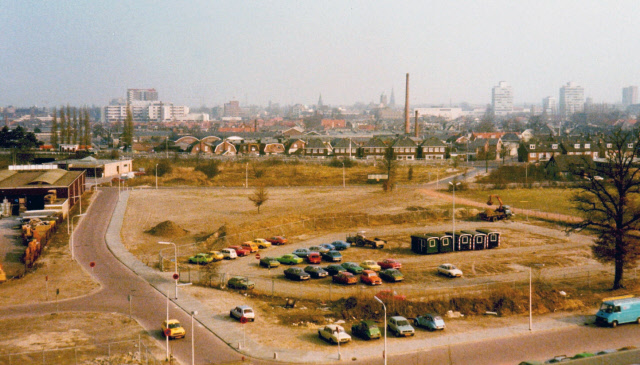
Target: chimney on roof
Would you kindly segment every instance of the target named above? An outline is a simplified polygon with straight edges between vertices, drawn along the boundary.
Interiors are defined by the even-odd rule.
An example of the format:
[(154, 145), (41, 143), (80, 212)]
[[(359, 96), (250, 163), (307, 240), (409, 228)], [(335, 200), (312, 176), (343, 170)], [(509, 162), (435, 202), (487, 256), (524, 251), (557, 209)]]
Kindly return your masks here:
[(415, 137), (418, 138), (419, 136), (419, 124), (418, 120), (419, 114), (418, 110), (415, 110)]
[(404, 113), (405, 121), (405, 133), (407, 136), (410, 132), (410, 117), (409, 112), (410, 114), (409, 107), (409, 73), (407, 73), (406, 76), (406, 84), (405, 105), (405, 109)]

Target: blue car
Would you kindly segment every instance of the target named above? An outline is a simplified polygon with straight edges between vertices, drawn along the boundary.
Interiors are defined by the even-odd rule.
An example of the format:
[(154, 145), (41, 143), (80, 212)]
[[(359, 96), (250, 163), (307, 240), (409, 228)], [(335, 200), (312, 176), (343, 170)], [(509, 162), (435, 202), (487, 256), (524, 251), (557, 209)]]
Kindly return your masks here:
[(335, 248), (332, 244), (324, 243), (319, 245), (319, 246), (326, 248), (330, 251), (335, 250)]
[(342, 251), (340, 250), (345, 250), (349, 248), (350, 248), (351, 244), (345, 241), (337, 240), (339, 241), (335, 241), (330, 245), (333, 245), (335, 250)]

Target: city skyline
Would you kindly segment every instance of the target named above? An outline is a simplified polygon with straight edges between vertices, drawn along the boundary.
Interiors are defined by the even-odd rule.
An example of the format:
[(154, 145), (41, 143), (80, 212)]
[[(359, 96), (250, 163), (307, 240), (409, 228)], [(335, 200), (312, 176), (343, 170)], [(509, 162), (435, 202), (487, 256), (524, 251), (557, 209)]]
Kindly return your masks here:
[(461, 1), (454, 4), (413, 2), (398, 4), (359, 1), (310, 3), (189, 2), (185, 4), (169, 2), (56, 3), (24, 1), (7, 1), (0, 3), (0, 29), (2, 49), (0, 63), (5, 70), (0, 96), (0, 105), (23, 105), (54, 106), (67, 103), (105, 105), (128, 88), (154, 88), (161, 93), (160, 99), (191, 106), (220, 105), (234, 99), (243, 104), (314, 104), (321, 93), (327, 106), (377, 102), (381, 94), (404, 89), (404, 73), (411, 73), (411, 105), (491, 104), (491, 88), (504, 79), (513, 89), (513, 105), (538, 104), (547, 96), (559, 97), (559, 88), (571, 81), (583, 86), (585, 98), (592, 98), (594, 102), (621, 103), (621, 88), (640, 83), (640, 72), (634, 64), (639, 32), (632, 16), (640, 12), (640, 2), (623, 1), (612, 4), (592, 1), (487, 2)]

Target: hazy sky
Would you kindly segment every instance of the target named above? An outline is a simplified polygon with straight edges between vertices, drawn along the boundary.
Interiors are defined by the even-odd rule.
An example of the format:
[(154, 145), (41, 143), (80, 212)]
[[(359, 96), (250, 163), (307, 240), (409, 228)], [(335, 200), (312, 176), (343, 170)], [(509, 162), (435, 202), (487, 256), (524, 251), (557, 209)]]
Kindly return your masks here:
[(127, 88), (157, 88), (161, 100), (194, 106), (219, 104), (232, 99), (262, 105), (272, 102), (316, 104), (320, 92), (326, 105), (378, 102), (380, 94), (395, 88), (396, 104), (403, 104), (405, 73), (411, 73), (411, 103), (437, 104), (453, 102), (490, 103), (492, 86), (504, 79), (514, 87), (514, 103), (539, 103), (544, 96), (558, 96), (559, 87), (571, 80), (585, 87), (585, 95), (597, 102), (621, 102), (621, 87), (640, 84), (640, 1), (485, 1), (341, 1), (160, 1), (45, 1), (1, 0), (0, 5), (0, 105), (52, 106), (64, 103), (106, 105), (113, 97), (124, 97)]

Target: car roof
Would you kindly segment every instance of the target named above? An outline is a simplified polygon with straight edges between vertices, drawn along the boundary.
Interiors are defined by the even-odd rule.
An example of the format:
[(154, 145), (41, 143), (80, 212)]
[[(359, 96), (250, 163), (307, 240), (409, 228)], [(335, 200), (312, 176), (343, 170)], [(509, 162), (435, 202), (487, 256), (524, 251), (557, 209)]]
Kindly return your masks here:
[(241, 306), (237, 306), (237, 308), (242, 309), (253, 309), (250, 306), (246, 305), (239, 305)]
[(389, 319), (400, 320), (406, 320), (406, 318), (402, 316), (394, 316)]

